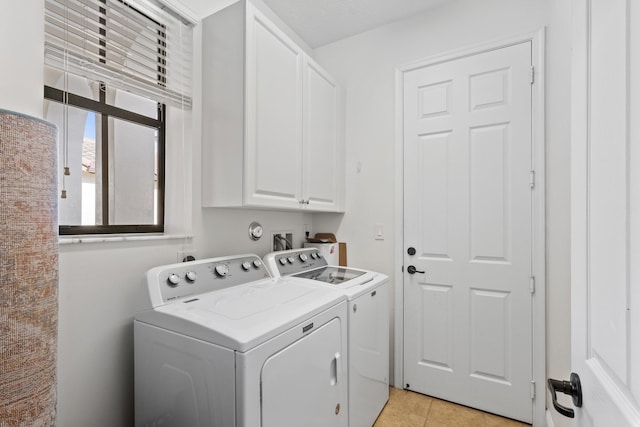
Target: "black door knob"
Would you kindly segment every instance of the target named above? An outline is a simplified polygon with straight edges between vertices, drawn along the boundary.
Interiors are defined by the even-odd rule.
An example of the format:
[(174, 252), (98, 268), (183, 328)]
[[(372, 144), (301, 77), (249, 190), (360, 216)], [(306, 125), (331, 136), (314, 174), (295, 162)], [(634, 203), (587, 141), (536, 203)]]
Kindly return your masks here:
[(408, 255), (412, 256), (416, 254), (416, 249), (413, 247), (409, 247), (407, 250)]
[(548, 383), (549, 390), (551, 391), (553, 406), (560, 414), (570, 418), (574, 418), (574, 410), (561, 405), (557, 401), (556, 392), (560, 391), (565, 394), (572, 396), (573, 403), (577, 407), (582, 407), (582, 395), (580, 377), (575, 373), (571, 373), (570, 377), (570, 381), (561, 380), (557, 380), (549, 378)]
[(407, 271), (409, 274), (422, 273), (422, 274), (426, 272), (424, 271), (417, 270), (415, 266), (411, 265), (410, 264), (407, 268)]

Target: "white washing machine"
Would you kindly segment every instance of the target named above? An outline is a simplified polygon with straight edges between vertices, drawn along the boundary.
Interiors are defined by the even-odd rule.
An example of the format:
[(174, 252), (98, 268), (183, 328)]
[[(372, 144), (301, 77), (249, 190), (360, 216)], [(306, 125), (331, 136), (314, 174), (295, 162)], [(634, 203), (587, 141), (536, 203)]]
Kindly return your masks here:
[(290, 427), (309, 426), (348, 426), (347, 356), (347, 303), (343, 293), (320, 288), (295, 278), (272, 278), (257, 255), (239, 255), (156, 267), (147, 273), (149, 308), (137, 314), (134, 323), (135, 379), (135, 426), (191, 427), (202, 426)]
[(314, 283), (317, 287), (336, 289), (345, 294), (348, 300), (349, 392), (349, 427), (371, 427), (389, 398), (389, 278), (383, 274), (359, 269), (328, 265), (326, 259), (316, 247), (268, 253), (263, 259), (273, 277), (286, 277), (303, 279), (305, 283)]

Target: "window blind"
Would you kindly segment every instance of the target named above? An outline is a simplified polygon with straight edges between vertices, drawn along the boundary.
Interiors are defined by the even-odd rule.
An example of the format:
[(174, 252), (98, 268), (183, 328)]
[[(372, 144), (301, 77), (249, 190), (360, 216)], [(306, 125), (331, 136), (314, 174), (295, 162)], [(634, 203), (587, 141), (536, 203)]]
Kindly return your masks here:
[(192, 26), (173, 12), (151, 0), (45, 0), (45, 63), (52, 67), (91, 79), (104, 82), (109, 86), (129, 91), (157, 101), (184, 108), (190, 108), (192, 103), (191, 81), (192, 71)]

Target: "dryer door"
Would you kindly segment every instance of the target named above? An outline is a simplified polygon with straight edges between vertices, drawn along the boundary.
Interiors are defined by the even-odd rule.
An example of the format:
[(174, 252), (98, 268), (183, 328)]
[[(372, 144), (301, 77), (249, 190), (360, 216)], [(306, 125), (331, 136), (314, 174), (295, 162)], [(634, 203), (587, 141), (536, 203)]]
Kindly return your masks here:
[(326, 324), (270, 357), (263, 366), (261, 375), (262, 413), (262, 427), (337, 426), (347, 426), (348, 420), (346, 392), (347, 388), (347, 363), (345, 350), (342, 346), (340, 320), (334, 319)]

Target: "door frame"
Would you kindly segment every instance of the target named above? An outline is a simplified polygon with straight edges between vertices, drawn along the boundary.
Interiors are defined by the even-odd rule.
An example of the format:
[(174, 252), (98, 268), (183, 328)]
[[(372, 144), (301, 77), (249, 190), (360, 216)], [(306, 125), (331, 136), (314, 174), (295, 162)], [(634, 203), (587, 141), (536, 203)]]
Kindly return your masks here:
[(394, 231), (396, 236), (394, 248), (394, 270), (393, 279), (395, 283), (394, 298), (394, 371), (393, 382), (395, 386), (404, 384), (404, 275), (402, 270), (404, 247), (404, 144), (403, 120), (404, 74), (419, 68), (486, 52), (525, 42), (531, 42), (532, 50), (532, 63), (534, 67), (534, 84), (532, 90), (532, 167), (535, 172), (535, 190), (533, 194), (533, 228), (532, 233), (533, 243), (532, 260), (535, 279), (535, 289), (532, 302), (532, 377), (534, 382), (531, 389), (535, 399), (533, 403), (533, 426), (545, 426), (546, 392), (545, 388), (546, 368), (546, 329), (545, 312), (546, 290), (546, 244), (545, 227), (546, 223), (545, 140), (545, 26), (535, 32), (520, 34), (436, 55), (401, 65), (395, 68), (395, 130), (394, 135), (395, 173), (395, 212)]

